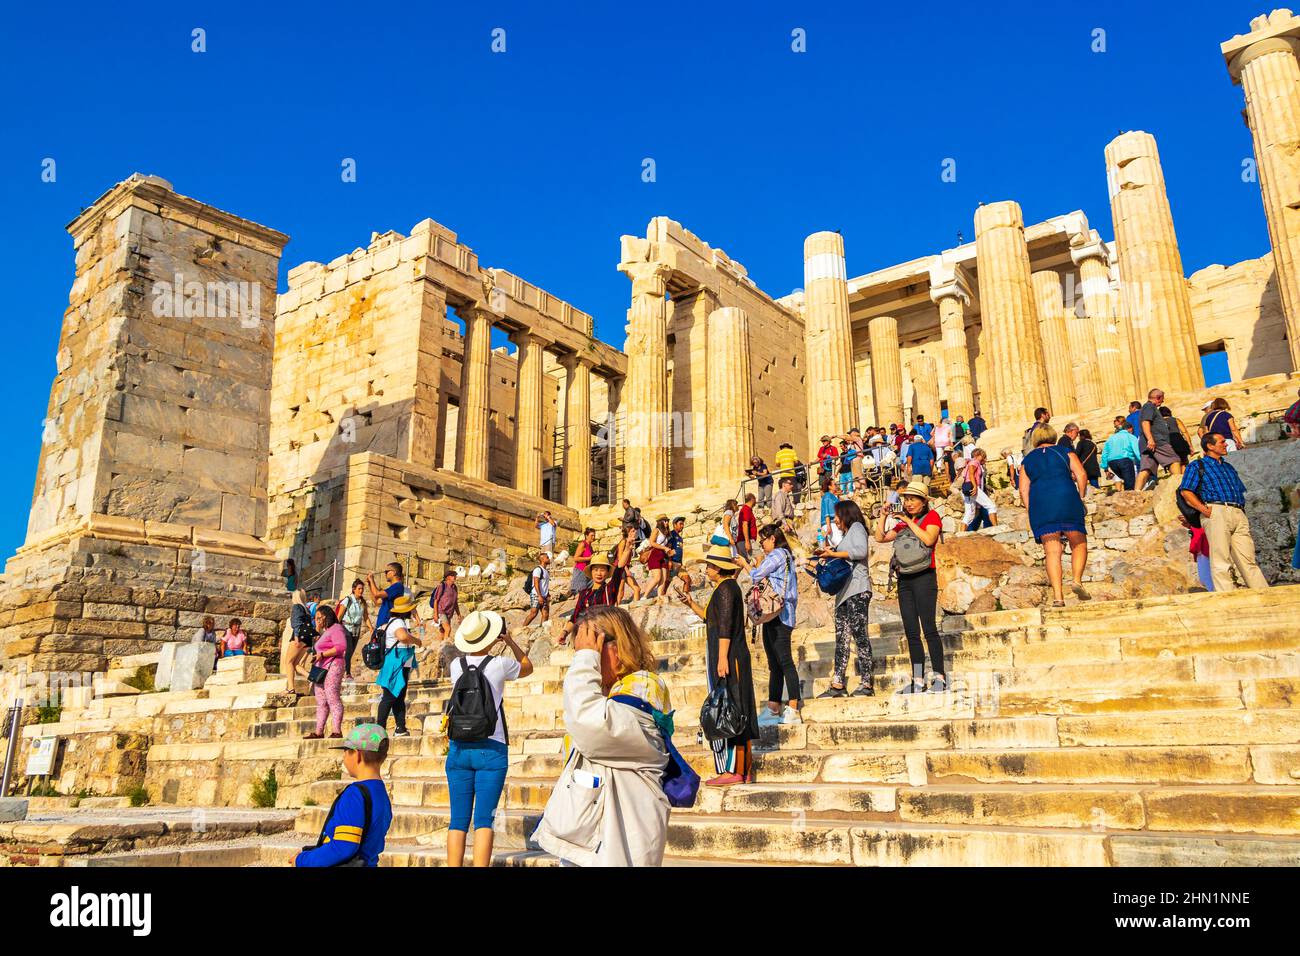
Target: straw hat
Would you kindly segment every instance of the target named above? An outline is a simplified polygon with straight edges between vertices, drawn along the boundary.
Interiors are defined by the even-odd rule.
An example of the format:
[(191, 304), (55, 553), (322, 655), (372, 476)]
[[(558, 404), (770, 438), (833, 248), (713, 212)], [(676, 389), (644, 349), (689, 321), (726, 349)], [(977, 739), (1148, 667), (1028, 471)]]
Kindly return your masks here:
[(923, 481), (917, 480), (912, 480), (899, 494), (903, 496), (913, 496), (928, 500), (929, 496), (929, 491), (928, 487)]
[(601, 551), (595, 553), (587, 559), (587, 566), (588, 570), (596, 566), (602, 566), (607, 568), (611, 567), (611, 562), (607, 553)]
[(725, 570), (738, 570), (739, 566), (732, 556), (730, 547), (725, 545), (712, 545), (704, 557), (705, 562)]
[(468, 655), (481, 654), (495, 642), (503, 630), (504, 622), (500, 614), (489, 610), (474, 610), (464, 617), (458, 627), (454, 637), (454, 643), (457, 649)]
[(394, 600), (391, 607), (391, 612), (396, 615), (401, 616), (405, 616), (415, 611), (418, 602), (413, 595), (403, 594)]

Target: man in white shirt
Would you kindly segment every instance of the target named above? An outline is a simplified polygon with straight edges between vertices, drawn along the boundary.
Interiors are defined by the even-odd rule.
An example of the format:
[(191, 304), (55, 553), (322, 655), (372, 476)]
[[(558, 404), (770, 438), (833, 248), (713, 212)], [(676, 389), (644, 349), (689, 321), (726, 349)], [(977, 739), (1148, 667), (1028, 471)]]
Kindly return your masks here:
[(539, 530), (539, 547), (542, 552), (553, 552), (556, 538), (557, 525), (548, 509), (538, 514), (536, 524)]
[(545, 628), (549, 619), (549, 586), (550, 578), (549, 565), (551, 558), (550, 552), (544, 551), (539, 555), (538, 564), (531, 573), (530, 608), (521, 625), (524, 629), (529, 626), (536, 616), (540, 613), (541, 625)]

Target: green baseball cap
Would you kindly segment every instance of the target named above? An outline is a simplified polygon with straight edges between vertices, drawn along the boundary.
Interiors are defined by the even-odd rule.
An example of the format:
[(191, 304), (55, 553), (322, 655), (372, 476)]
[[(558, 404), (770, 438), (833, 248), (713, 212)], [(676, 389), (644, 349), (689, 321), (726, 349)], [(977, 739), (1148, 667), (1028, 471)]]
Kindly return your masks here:
[(382, 743), (389, 738), (384, 728), (374, 723), (364, 723), (356, 726), (347, 734), (341, 742), (329, 748), (370, 752), (379, 752)]

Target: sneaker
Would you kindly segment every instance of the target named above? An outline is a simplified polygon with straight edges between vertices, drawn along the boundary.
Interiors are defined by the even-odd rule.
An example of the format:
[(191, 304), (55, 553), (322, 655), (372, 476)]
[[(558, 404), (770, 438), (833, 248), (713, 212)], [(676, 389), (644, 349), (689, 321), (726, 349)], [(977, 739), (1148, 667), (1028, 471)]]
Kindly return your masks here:
[(763, 707), (758, 715), (757, 722), (759, 726), (774, 726), (783, 723), (783, 715), (772, 711), (767, 707)]
[(818, 699), (831, 698), (840, 698), (849, 695), (844, 687), (836, 687), (832, 685), (825, 691), (818, 695)]
[(865, 683), (860, 683), (856, 690), (852, 694), (851, 696), (858, 697), (870, 697), (874, 696), (874, 689), (873, 685)]
[(929, 688), (929, 693), (936, 693), (940, 694), (945, 693), (950, 689), (947, 681), (945, 675), (933, 675)]
[(1144, 491), (1149, 491), (1155, 488), (1157, 483), (1156, 479), (1153, 478), (1148, 480), (1148, 481), (1141, 490)]
[(896, 695), (911, 695), (924, 693), (926, 690), (926, 686), (923, 680), (917, 680), (915, 679), (896, 692)]
[(410, 735), (409, 731), (405, 729), (401, 729), (396, 731), (395, 729), (394, 736), (401, 737), (409, 737)]
[(788, 705), (784, 707), (780, 719), (780, 723), (786, 725), (802, 724), (802, 719), (798, 710)]

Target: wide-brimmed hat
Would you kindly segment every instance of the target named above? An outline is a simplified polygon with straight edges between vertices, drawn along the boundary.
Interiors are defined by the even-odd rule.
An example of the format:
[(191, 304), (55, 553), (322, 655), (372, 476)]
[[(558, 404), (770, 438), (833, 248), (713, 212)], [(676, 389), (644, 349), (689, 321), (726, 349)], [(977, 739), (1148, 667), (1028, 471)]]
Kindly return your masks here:
[(608, 555), (602, 551), (595, 553), (586, 560), (588, 570), (595, 566), (602, 566), (608, 568), (612, 566)]
[(464, 617), (458, 627), (454, 637), (454, 643), (457, 649), (466, 654), (471, 655), (483, 652), (495, 642), (503, 630), (504, 622), (500, 614), (489, 610), (474, 610)]
[(401, 616), (404, 616), (414, 612), (418, 604), (417, 599), (413, 596), (408, 594), (404, 594), (393, 600), (391, 607), (391, 613)]
[(704, 557), (705, 562), (725, 570), (738, 570), (739, 566), (733, 557), (729, 546), (723, 545), (712, 545)]
[(879, 435), (873, 435), (868, 441), (868, 445), (878, 445), (884, 443), (884, 438)]
[(917, 480), (912, 480), (900, 493), (901, 496), (913, 496), (928, 500), (929, 496), (929, 488), (923, 481)]
[(1210, 410), (1213, 405), (1213, 400), (1209, 400), (1200, 407), (1204, 411)]

